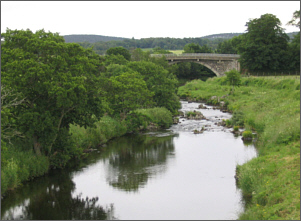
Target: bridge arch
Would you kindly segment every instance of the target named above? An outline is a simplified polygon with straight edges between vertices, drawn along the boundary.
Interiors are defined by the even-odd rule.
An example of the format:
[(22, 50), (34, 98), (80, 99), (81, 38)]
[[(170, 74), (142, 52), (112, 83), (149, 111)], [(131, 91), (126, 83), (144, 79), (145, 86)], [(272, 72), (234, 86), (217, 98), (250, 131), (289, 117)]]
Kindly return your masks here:
[(181, 62), (192, 62), (197, 63), (203, 65), (209, 69), (218, 76), (222, 76), (226, 75), (224, 73), (233, 69), (240, 71), (240, 65), (239, 61), (240, 55), (234, 54), (221, 54), (199, 53), (185, 53), (183, 54), (178, 54), (180, 55), (174, 54), (154, 54), (150, 56), (156, 57), (160, 57), (164, 56), (170, 65)]
[(169, 62), (169, 65), (171, 65), (179, 63), (187, 62), (191, 62), (203, 65), (204, 66), (211, 70), (217, 77), (224, 76), (222, 75), (214, 69), (209, 65), (204, 62), (198, 61), (176, 61), (174, 62)]

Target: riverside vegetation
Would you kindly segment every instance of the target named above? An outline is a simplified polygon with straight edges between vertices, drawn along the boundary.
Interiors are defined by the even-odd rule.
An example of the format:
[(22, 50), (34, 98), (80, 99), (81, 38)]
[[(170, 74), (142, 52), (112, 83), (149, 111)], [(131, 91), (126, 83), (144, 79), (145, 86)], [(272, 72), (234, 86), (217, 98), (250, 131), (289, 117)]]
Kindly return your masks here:
[(151, 58), (148, 54), (140, 51), (133, 60), (129, 51), (121, 47), (110, 48), (105, 56), (96, 55), (91, 49), (86, 49), (75, 43), (65, 43), (63, 37), (53, 33), (40, 30), (35, 33), (29, 30), (8, 30), (1, 35), (4, 40), (1, 49), (1, 135), (1, 195), (4, 196), (7, 191), (15, 188), (24, 182), (47, 173), (49, 169), (64, 168), (70, 160), (79, 160), (95, 148), (102, 145), (112, 138), (121, 136), (125, 134), (147, 129), (168, 128), (173, 122), (172, 117), (180, 107), (179, 99), (176, 94), (176, 90), (178, 82), (176, 76), (167, 70), (167, 62), (163, 59)]
[(200, 80), (194, 80), (179, 88), (178, 95), (183, 98), (200, 101), (204, 101), (208, 103), (217, 105), (224, 104), (223, 108), (233, 113), (232, 119), (226, 123), (234, 127), (245, 127), (245, 137), (250, 136), (251, 132), (256, 132), (257, 136), (256, 146), (258, 150), (258, 157), (255, 158), (243, 165), (237, 165), (236, 177), (240, 188), (246, 201), (246, 211), (240, 215), (239, 219), (246, 220), (275, 220), (300, 219), (300, 78), (292, 77), (251, 77), (241, 78), (240, 87), (235, 87), (234, 93), (230, 93), (233, 87), (227, 83), (227, 77), (209, 79), (205, 82)]

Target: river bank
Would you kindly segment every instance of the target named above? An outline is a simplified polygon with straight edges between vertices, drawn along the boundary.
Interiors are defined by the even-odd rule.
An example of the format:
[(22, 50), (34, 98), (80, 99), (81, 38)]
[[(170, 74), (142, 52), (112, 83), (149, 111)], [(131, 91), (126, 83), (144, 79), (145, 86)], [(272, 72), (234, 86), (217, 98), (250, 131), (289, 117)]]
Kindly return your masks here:
[[(6, 165), (1, 168), (1, 197), (5, 197), (6, 193), (20, 187), (26, 182), (31, 181), (36, 178), (44, 175), (57, 168), (63, 169), (71, 160), (73, 165), (78, 163), (90, 153), (94, 151), (103, 149), (108, 141), (126, 134), (129, 133), (147, 130), (156, 130), (170, 127), (173, 123), (172, 113), (165, 108), (150, 108), (148, 109), (139, 109), (129, 114), (126, 119), (122, 120), (108, 116), (103, 116), (100, 121), (96, 122), (94, 127), (84, 128), (77, 125), (70, 125), (70, 133), (72, 147), (70, 145), (68, 155), (60, 155), (55, 153), (56, 157), (37, 156), (31, 151), (20, 151), (20, 147), (16, 148), (13, 146), (1, 146), (8, 149), (4, 152), (6, 156), (2, 156), (2, 165)], [(8, 159), (6, 163), (3, 159)]]
[(242, 79), (242, 86), (235, 88), (234, 94), (230, 94), (230, 87), (226, 85), (224, 77), (209, 79), (205, 82), (197, 80), (190, 82), (179, 88), (178, 95), (189, 100), (204, 101), (208, 103), (219, 105), (233, 113), (233, 119), (227, 123), (232, 126), (243, 125), (246, 130), (256, 132), (257, 136), (256, 146), (260, 155), (245, 164), (237, 167), (238, 186), (242, 189), (245, 198), (247, 202), (245, 211), (241, 213), (239, 219), (247, 220), (248, 219), (256, 220), (267, 219), (300, 219), (300, 105), (300, 83), (298, 79), (289, 78), (279, 79), (274, 79), (250, 77)]

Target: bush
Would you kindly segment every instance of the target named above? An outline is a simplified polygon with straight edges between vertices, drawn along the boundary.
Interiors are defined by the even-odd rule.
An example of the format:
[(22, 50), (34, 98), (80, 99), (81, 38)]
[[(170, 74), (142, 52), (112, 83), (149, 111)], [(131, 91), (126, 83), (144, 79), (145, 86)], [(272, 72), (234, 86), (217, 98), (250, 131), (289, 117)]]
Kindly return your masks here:
[(233, 129), (235, 132), (239, 131), (239, 126), (234, 126)]
[(70, 125), (70, 130), (71, 138), (76, 145), (76, 147), (82, 150), (87, 149), (94, 147), (96, 147), (102, 144), (115, 137), (118, 137), (124, 135), (127, 131), (127, 129), (126, 122), (122, 122), (118, 120), (108, 116), (103, 116), (100, 120), (94, 124), (94, 127), (87, 128), (81, 127), (77, 125)]
[(248, 139), (252, 139), (253, 137), (252, 131), (247, 130), (242, 133), (243, 138)]
[(245, 126), (244, 125), (244, 113), (240, 111), (235, 111), (233, 114), (232, 119), (232, 123), (233, 125), (237, 125), (241, 127)]
[(0, 151), (2, 152), (1, 158), (6, 162), (1, 165), (1, 195), (4, 195), (7, 190), (16, 188), (19, 184), (23, 182), (34, 178), (42, 175), (48, 172), (49, 166), (49, 159), (45, 156), (37, 156), (31, 151), (19, 151), (17, 147), (9, 146), (9, 149)]
[(152, 122), (159, 125), (159, 126), (163, 128), (167, 128), (171, 126), (173, 123), (172, 114), (170, 111), (163, 107), (154, 107), (156, 108), (142, 109), (137, 109), (135, 112), (143, 115), (148, 117), (151, 121)]

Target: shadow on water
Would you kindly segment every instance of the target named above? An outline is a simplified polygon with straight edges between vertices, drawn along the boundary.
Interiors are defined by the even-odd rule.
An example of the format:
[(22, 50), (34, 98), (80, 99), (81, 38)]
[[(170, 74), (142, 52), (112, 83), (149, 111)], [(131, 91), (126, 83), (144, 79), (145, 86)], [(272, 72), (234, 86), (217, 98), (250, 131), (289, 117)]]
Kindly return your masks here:
[(82, 220), (113, 219), (114, 205), (111, 205), (105, 208), (97, 205), (98, 197), (88, 198), (81, 198), (81, 194), (74, 197), (72, 195), (73, 190), (75, 189), (75, 185), (71, 178), (71, 174), (62, 170), (58, 173), (52, 174), (39, 178), (32, 182), (25, 184), (22, 188), (17, 190), (16, 192), (9, 195), (7, 197), (1, 205), (1, 219), (4, 220), (20, 219), (31, 220), (41, 220), (45, 219), (52, 220), (65, 220), (77, 219)]
[(138, 189), (146, 185), (148, 179), (166, 171), (166, 163), (168, 158), (174, 156), (174, 145), (172, 136), (159, 137), (155, 136), (139, 135), (130, 135), (110, 142), (109, 146), (111, 150), (105, 160), (109, 161), (106, 170), (106, 178), (108, 183), (115, 188), (126, 191), (138, 191)]

